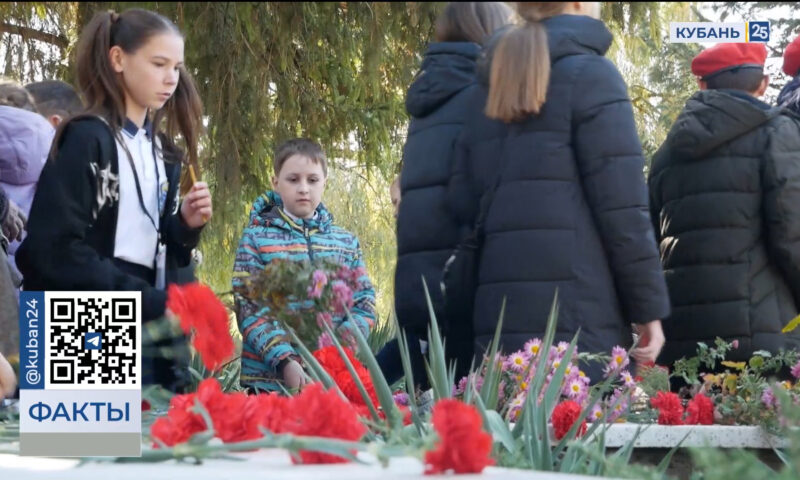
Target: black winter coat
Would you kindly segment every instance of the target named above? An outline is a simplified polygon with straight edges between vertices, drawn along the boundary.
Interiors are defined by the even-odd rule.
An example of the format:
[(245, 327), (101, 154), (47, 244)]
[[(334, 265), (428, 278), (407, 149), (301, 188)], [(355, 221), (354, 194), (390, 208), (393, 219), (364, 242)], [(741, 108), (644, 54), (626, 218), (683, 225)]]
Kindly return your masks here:
[(480, 115), (480, 107), (470, 101), (471, 93), (477, 88), (475, 67), (480, 51), (480, 45), (466, 42), (444, 42), (430, 44), (418, 76), (410, 88), (406, 100), (406, 108), (412, 118), (403, 152), (403, 163), (401, 175), (401, 200), (397, 224), (398, 257), (395, 278), (395, 308), (400, 325), (425, 339), (430, 316), (423, 288), (422, 276), (426, 282), (438, 320), (442, 321), (442, 298), (440, 284), (443, 267), (459, 240), (458, 225), (447, 206), (447, 186), (451, 168), (454, 145), (465, 121), (471, 116)]
[(762, 349), (775, 352), (781, 347), (800, 347), (800, 334), (781, 334), (781, 328), (797, 314), (800, 303), (800, 120), (790, 111), (772, 107), (742, 92), (726, 90), (706, 90), (691, 97), (654, 158), (649, 180), (652, 216), (660, 246), (660, 253), (673, 306), (671, 318), (663, 324), (667, 341), (659, 361), (668, 364), (684, 356), (694, 356), (699, 341), (712, 344), (717, 335), (729, 341), (739, 340), (739, 347), (728, 355), (733, 360), (747, 360), (754, 351)]
[[(613, 38), (602, 22), (585, 16), (561, 15), (545, 20), (552, 65), (546, 103), (539, 114), (509, 125), (479, 116), (464, 128), (457, 150), (449, 196), (462, 221), (471, 225), (476, 217), (479, 198), (501, 174), (501, 180), (487, 215), (485, 244), (481, 256), (473, 322), (476, 347), (485, 349), (493, 336), (504, 297), (507, 301), (501, 341), (507, 353), (520, 348), (530, 337), (543, 337), (556, 290), (560, 301), (556, 341), (569, 341), (580, 328), (579, 350), (608, 353), (613, 346), (631, 344), (631, 323), (645, 323), (669, 315), (669, 302), (648, 209), (648, 197), (643, 170), (644, 160), (625, 83), (614, 65), (604, 56)], [(483, 106), (487, 94), (483, 86), (474, 101)]]

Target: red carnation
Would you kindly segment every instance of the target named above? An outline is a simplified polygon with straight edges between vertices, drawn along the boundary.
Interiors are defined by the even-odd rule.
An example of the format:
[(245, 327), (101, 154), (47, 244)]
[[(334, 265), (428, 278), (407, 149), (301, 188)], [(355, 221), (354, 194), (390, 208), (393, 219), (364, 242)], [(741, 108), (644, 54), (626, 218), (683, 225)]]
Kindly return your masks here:
[[(330, 346), (315, 351), (313, 355), (324, 369), (332, 378), (342, 392), (347, 398), (351, 402), (358, 405), (366, 405), (354, 380), (344, 361), (335, 346)], [(350, 349), (344, 348), (347, 357), (353, 366), (358, 377), (365, 389), (374, 406), (380, 406), (369, 371), (363, 366)]]
[(432, 413), (432, 422), (440, 440), (435, 450), (427, 452), (425, 456), (426, 474), (444, 473), (451, 470), (458, 474), (463, 473), (481, 473), (485, 466), (495, 463), (490, 455), (492, 444), (492, 437), (483, 431), (481, 416), (474, 406), (468, 405), (454, 399), (442, 399), (435, 404)]
[(680, 398), (674, 392), (657, 392), (656, 397), (651, 399), (651, 406), (659, 410), (658, 424), (663, 425), (683, 425), (682, 419), (684, 412)]
[(259, 425), (277, 433), (282, 432), (282, 425), (285, 420), (289, 399), (275, 394), (262, 394), (255, 396), (249, 396), (240, 392), (228, 394), (223, 393), (217, 379), (210, 378), (201, 382), (196, 393), (174, 396), (171, 400), (167, 416), (158, 418), (151, 427), (151, 436), (160, 440), (169, 447), (187, 441), (193, 434), (207, 430), (207, 426), (202, 416), (192, 410), (198, 400), (210, 416), (216, 437), (226, 443), (257, 439), (262, 437)]
[(709, 425), (713, 424), (713, 416), (714, 406), (712, 401), (702, 393), (698, 393), (688, 404), (687, 409), (688, 414), (685, 423), (693, 425), (697, 424), (702, 425)]
[(181, 328), (187, 335), (194, 331), (193, 345), (200, 354), (204, 364), (209, 370), (213, 371), (233, 354), (234, 346), (229, 329), (229, 319), (226, 309), (209, 287), (199, 283), (192, 283), (180, 286), (172, 284), (168, 287), (167, 296), (167, 308), (179, 317)]
[(156, 440), (157, 438), (167, 446), (171, 447), (177, 444), (185, 442), (194, 434), (206, 430), (206, 426), (201, 415), (189, 411), (194, 405), (196, 394), (192, 393), (190, 394), (176, 395), (171, 398), (167, 416), (158, 418), (152, 425), (150, 431), (151, 436), (154, 440), (154, 448), (158, 447)]
[(252, 430), (249, 434), (251, 439), (261, 438), (261, 433), (259, 427), (263, 427), (273, 433), (277, 434), (284, 433), (283, 425), (286, 417), (290, 414), (289, 398), (276, 393), (259, 393), (261, 394), (249, 396), (248, 401), (245, 405), (242, 412), (243, 422), (249, 426)]
[[(581, 407), (577, 402), (569, 400), (560, 403), (554, 408), (551, 419), (556, 439), (560, 440), (565, 436), (576, 421), (581, 418)], [(577, 436), (581, 436), (585, 434), (587, 427), (585, 419), (578, 428)]]
[(403, 416), (403, 426), (407, 426), (413, 423), (411, 411), (408, 407), (404, 406), (398, 406), (398, 408)]
[[(291, 415), (287, 416), (282, 426), (285, 432), (297, 435), (325, 437), (353, 441), (358, 441), (367, 431), (366, 427), (361, 423), (353, 406), (341, 397), (334, 390), (325, 391), (321, 384), (313, 383), (304, 388), (300, 394), (290, 399), (290, 407)], [(342, 457), (324, 453), (300, 450), (301, 463), (307, 464), (328, 463), (343, 463), (349, 461)]]

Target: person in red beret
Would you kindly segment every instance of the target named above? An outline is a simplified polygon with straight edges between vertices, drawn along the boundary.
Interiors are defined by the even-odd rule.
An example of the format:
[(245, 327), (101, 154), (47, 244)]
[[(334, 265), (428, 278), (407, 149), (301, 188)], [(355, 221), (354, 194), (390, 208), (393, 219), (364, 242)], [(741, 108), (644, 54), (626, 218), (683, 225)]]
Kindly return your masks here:
[(699, 341), (713, 346), (717, 336), (739, 345), (729, 355), (729, 360), (747, 361), (758, 349), (776, 353), (781, 349), (797, 349), (800, 345), (799, 333), (782, 334), (780, 330), (800, 312), (800, 119), (785, 109), (771, 106), (760, 100), (768, 85), (768, 76), (763, 73), (767, 52), (763, 43), (718, 44), (701, 52), (691, 63), (691, 72), (696, 76), (700, 90), (690, 98), (654, 157), (649, 175), (650, 209), (672, 305), (672, 315), (662, 323), (666, 339), (658, 364), (670, 365), (682, 358), (695, 356)]
[(777, 105), (783, 107), (788, 108), (798, 114), (800, 114), (800, 35), (787, 46), (783, 56), (783, 69), (784, 73), (792, 78), (782, 89), (778, 96)]

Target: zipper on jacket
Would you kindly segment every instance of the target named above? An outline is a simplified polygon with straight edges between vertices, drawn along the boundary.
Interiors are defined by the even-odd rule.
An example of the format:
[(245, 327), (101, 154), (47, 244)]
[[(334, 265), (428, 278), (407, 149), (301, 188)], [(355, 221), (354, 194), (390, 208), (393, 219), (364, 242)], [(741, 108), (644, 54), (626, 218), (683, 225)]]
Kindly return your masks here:
[(304, 235), (306, 239), (307, 243), (308, 250), (308, 254), (312, 262), (314, 261), (314, 257), (312, 243), (310, 236), (308, 227), (304, 225)]

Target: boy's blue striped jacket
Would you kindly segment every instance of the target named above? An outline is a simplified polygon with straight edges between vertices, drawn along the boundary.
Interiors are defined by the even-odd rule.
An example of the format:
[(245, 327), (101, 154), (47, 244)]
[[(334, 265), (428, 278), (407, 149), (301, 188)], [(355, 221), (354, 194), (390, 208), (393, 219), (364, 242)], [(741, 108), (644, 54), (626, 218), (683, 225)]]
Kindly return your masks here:
[[(255, 201), (250, 212), (249, 223), (244, 230), (236, 255), (234, 271), (254, 274), (264, 269), (267, 264), (276, 259), (297, 261), (316, 260), (325, 260), (355, 269), (364, 266), (362, 254), (357, 236), (333, 224), (333, 216), (321, 203), (317, 208), (315, 218), (295, 221), (284, 212), (281, 198), (276, 192), (268, 191)], [(234, 296), (238, 313), (238, 325), (242, 335), (241, 386), (261, 390), (279, 390), (282, 377), (277, 365), (283, 360), (298, 355), (289, 341), (287, 332), (266, 306), (260, 305), (236, 292)], [(363, 288), (354, 292), (354, 304), (349, 318), (333, 317), (334, 326), (357, 326), (366, 337), (374, 323), (375, 293), (369, 278), (365, 274), (359, 281)], [(232, 284), (235, 293), (245, 279), (234, 276)], [(302, 304), (294, 303), (289, 305), (298, 309)], [(311, 350), (317, 345), (308, 345)]]

